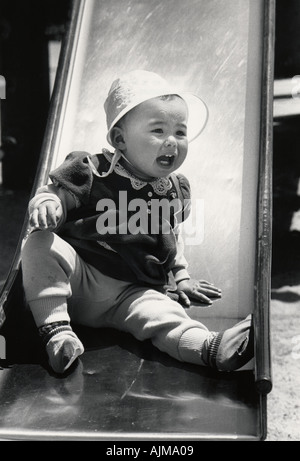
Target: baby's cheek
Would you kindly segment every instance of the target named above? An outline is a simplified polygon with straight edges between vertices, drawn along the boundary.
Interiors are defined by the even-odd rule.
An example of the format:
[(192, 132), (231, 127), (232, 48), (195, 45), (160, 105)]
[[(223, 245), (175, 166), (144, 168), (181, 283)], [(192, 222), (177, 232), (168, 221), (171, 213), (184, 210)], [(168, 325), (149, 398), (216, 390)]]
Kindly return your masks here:
[(183, 163), (187, 156), (187, 149), (180, 149), (179, 152), (178, 160), (182, 163)]

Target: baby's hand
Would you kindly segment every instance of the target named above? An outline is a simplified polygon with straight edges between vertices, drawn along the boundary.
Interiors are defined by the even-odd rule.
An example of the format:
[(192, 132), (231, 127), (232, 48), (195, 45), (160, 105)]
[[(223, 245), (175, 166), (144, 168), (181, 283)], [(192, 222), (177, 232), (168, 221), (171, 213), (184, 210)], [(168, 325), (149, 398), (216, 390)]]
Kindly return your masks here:
[(190, 299), (204, 303), (208, 304), (212, 304), (211, 298), (221, 298), (221, 290), (216, 287), (212, 284), (204, 280), (199, 280), (190, 279), (180, 281), (177, 285), (177, 292), (179, 296), (179, 302), (180, 302), (187, 307), (189, 307), (191, 303)]
[(36, 206), (31, 213), (30, 218), (30, 225), (35, 228), (43, 230), (47, 229), (52, 230), (56, 228), (59, 221), (62, 216), (63, 212), (62, 206), (57, 203), (56, 201), (52, 200), (46, 200)]

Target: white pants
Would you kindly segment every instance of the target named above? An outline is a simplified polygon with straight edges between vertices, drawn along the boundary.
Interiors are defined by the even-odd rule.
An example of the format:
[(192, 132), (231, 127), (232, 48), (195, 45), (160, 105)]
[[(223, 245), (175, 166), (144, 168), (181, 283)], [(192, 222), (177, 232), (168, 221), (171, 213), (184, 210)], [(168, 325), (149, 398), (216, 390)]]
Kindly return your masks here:
[(29, 236), (22, 251), (22, 259), (23, 281), (26, 299), (29, 305), (36, 323), (37, 327), (52, 322), (64, 320), (70, 320), (75, 323), (92, 327), (111, 327), (130, 333), (140, 340), (150, 339), (155, 346), (178, 360), (199, 364), (203, 364), (201, 356), (202, 345), (209, 335), (208, 329), (201, 323), (190, 318), (182, 306), (164, 294), (154, 289), (114, 279), (106, 276), (90, 265), (85, 263), (68, 243), (55, 234), (49, 231), (36, 231)]

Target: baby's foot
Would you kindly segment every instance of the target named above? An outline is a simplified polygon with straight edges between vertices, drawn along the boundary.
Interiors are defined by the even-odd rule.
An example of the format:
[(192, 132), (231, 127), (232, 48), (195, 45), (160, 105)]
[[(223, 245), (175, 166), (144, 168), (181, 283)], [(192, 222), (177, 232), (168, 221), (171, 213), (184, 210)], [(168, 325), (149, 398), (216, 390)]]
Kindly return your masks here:
[(72, 364), (76, 359), (79, 356), (84, 352), (84, 348), (81, 342), (73, 331), (61, 331), (53, 336), (46, 344), (46, 350), (48, 355), (50, 367), (57, 373), (63, 374)]
[(39, 334), (48, 354), (49, 363), (53, 370), (58, 373), (64, 373), (76, 359), (80, 355), (84, 352), (84, 348), (81, 342), (73, 331), (68, 321), (57, 321), (39, 327)]
[(253, 334), (252, 315), (250, 314), (247, 318), (228, 329), (219, 333), (211, 333), (203, 348), (203, 359), (207, 365), (217, 369), (220, 371), (231, 371), (239, 369), (251, 360), (254, 355), (254, 343)]

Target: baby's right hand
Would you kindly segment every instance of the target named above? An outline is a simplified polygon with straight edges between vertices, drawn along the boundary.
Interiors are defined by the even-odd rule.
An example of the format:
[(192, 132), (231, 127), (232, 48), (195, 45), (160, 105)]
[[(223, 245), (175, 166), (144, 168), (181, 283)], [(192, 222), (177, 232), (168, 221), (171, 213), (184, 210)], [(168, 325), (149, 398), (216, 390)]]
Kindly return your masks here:
[(46, 200), (34, 207), (31, 213), (29, 218), (31, 226), (37, 229), (44, 230), (49, 229), (47, 230), (52, 230), (56, 228), (58, 223), (62, 216), (63, 212), (62, 206), (57, 203), (56, 201), (52, 200)]

